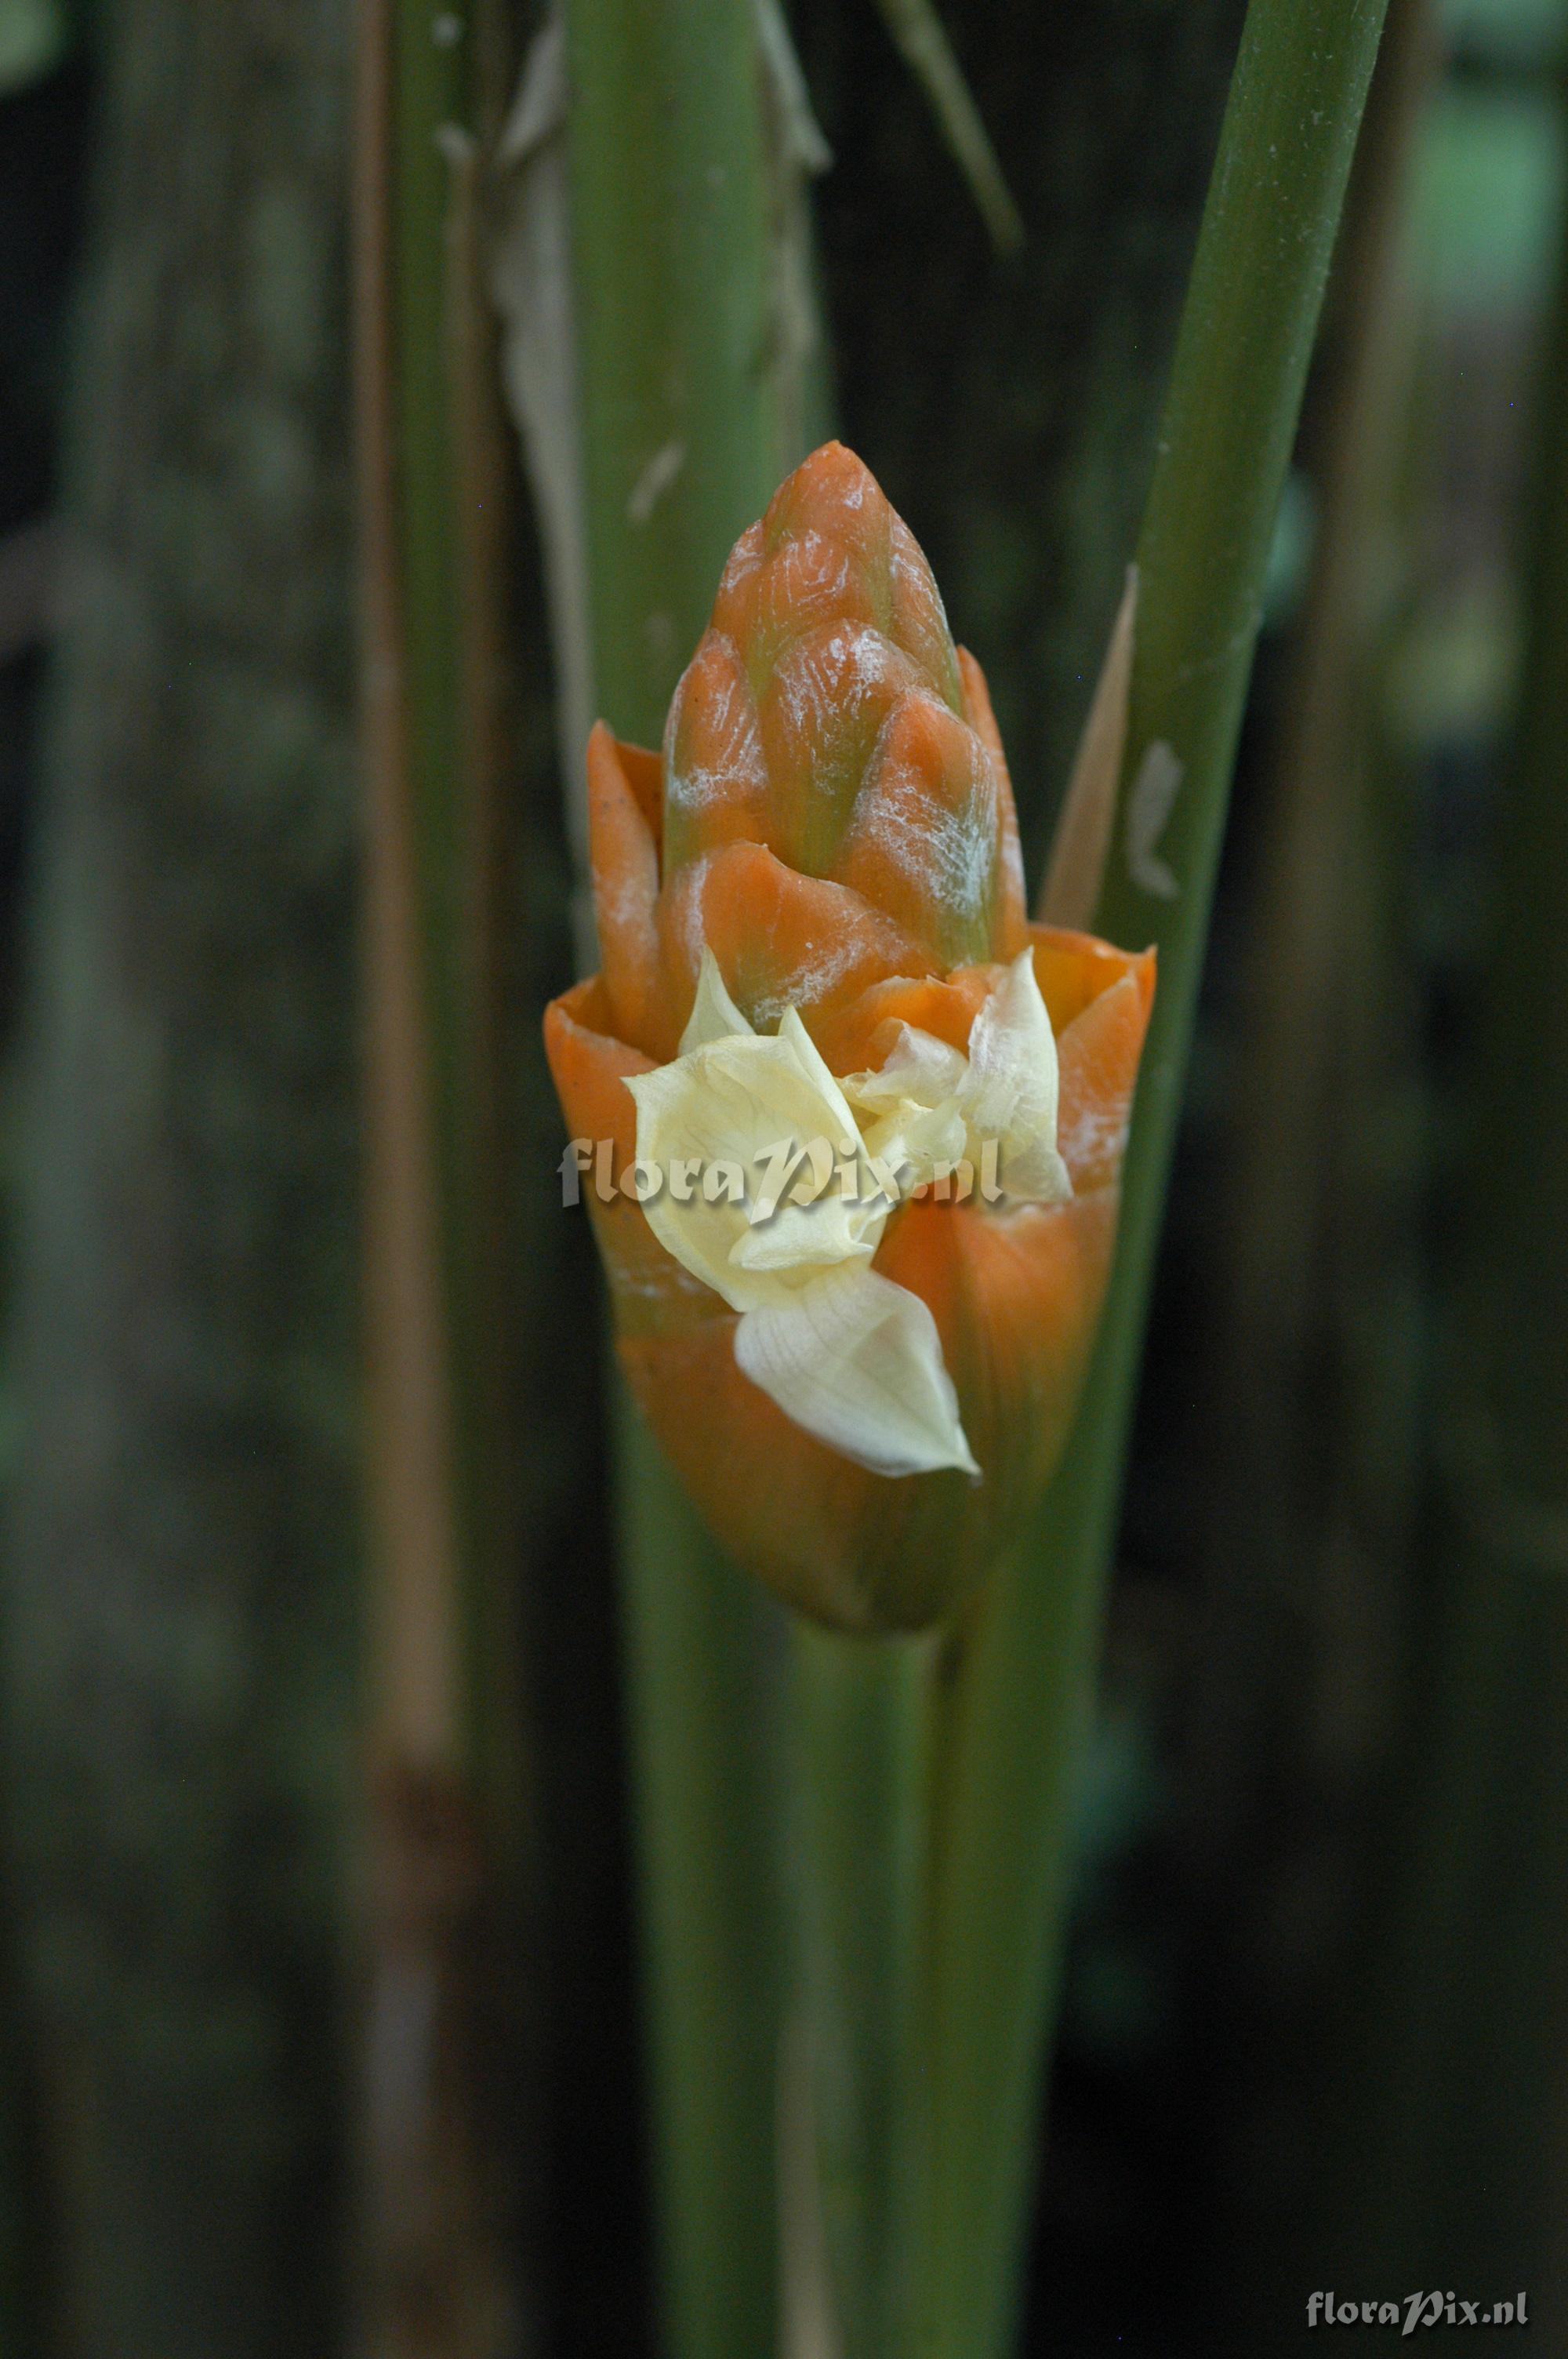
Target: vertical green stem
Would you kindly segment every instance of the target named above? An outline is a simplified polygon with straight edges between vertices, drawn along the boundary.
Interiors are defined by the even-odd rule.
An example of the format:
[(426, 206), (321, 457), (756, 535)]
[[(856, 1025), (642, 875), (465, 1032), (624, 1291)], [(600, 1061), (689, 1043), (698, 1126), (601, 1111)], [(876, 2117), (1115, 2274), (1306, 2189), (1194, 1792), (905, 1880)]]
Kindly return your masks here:
[(727, 0), (569, 0), (568, 21), (574, 276), (595, 680), (604, 712), (620, 734), (658, 743), (671, 691), (700, 634), (730, 546), (772, 495), (774, 446), (766, 375), (768, 194), (760, 74), (752, 12)]
[(795, 1914), (827, 2275), (840, 2359), (906, 2359), (914, 2348), (913, 2260), (925, 2125), (920, 2050), (925, 1999), (928, 1851), (928, 1641), (847, 1638), (798, 1620), (795, 1626), (792, 1733), (795, 1745)]
[(770, 1680), (782, 1650), (775, 1615), (707, 1537), (627, 1398), (622, 1395), (617, 1462), (629, 1695), (643, 1891), (644, 1976), (654, 2102), (664, 2347), (676, 2359), (711, 2359), (773, 2349), (779, 2306), (776, 2103), (780, 2068), (780, 1919)]
[[(510, 1549), (515, 1538), (503, 1374), (507, 1243), (500, 1138), (498, 822), (508, 773), (499, 623), (505, 604), (503, 475), (492, 328), (480, 270), (477, 137), (494, 115), (505, 64), (495, 0), (453, 12), (430, 0), (360, 0), (354, 222), (363, 700), (367, 1391), (369, 1395), (371, 1849), (361, 2333), (385, 2352), (487, 2349), (521, 2306), (515, 2200), (520, 2054), (513, 1985), (486, 1986), (478, 1930), (491, 1926), (514, 1940), (524, 1902), (525, 1799)], [(430, 1994), (417, 2038), (406, 2038), (399, 2011), (411, 1981)]]
[[(594, 685), (600, 708), (619, 734), (657, 744), (672, 688), (700, 634), (730, 548), (770, 496), (777, 455), (774, 396), (767, 367), (768, 193), (761, 86), (752, 10), (725, 0), (568, 0), (567, 14), (574, 287)], [(762, 1665), (776, 1639), (775, 1616), (714, 1550), (629, 1411), (619, 1456), (631, 1701), (636, 1751), (668, 2349), (681, 2359), (733, 2359), (773, 2347), (778, 2306), (775, 2105), (778, 2069), (778, 1913)]]
[[(1118, 941), (1159, 944), (1162, 973), (1127, 1168), (1117, 1269), (1078, 1427), (1030, 1541), (996, 1580), (968, 1640), (946, 1713), (935, 2008), (935, 2157), (931, 2237), (933, 2359), (989, 2359), (1007, 2347), (1032, 2157), (1037, 2072), (1059, 1944), (1071, 1766), (1094, 1675), (1104, 1577), (1234, 752), (1258, 623), (1261, 582), (1357, 126), (1381, 28), (1383, 0), (1252, 0), (1195, 265), (1139, 554), (1141, 585), (1126, 771), (1098, 929)], [(1162, 826), (1144, 820), (1174, 762), (1180, 780)]]

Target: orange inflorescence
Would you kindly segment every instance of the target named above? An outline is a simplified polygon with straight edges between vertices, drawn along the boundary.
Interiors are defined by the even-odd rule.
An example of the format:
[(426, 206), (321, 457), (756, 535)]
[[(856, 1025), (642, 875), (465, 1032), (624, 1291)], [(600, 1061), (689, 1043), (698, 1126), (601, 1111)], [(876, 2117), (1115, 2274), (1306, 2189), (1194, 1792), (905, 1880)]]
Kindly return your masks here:
[(707, 633), (675, 693), (661, 756), (617, 743), (601, 723), (588, 748), (591, 846), (602, 971), (557, 1000), (546, 1018), (550, 1064), (571, 1132), (611, 1143), (617, 1173), (636, 1156), (637, 1109), (624, 1082), (677, 1057), (706, 947), (741, 1015), (764, 1034), (793, 1006), (835, 1076), (880, 1068), (907, 1025), (964, 1051), (978, 1011), (1026, 948), (1055, 1035), (1059, 1071), (1057, 1145), (1073, 1186), (1068, 1201), (1003, 1207), (926, 1196), (899, 1205), (876, 1245), (874, 1270), (922, 1299), (933, 1315), (980, 1480), (953, 1467), (892, 1477), (851, 1462), (795, 1423), (735, 1364), (736, 1312), (664, 1250), (631, 1195), (588, 1193), (612, 1296), (621, 1358), (638, 1401), (688, 1491), (722, 1544), (796, 1606), (847, 1628), (916, 1628), (942, 1618), (982, 1577), (1050, 1476), (1074, 1413), (1111, 1263), (1122, 1146), (1154, 984), (1153, 958), (1028, 921), (1011, 783), (979, 666), (952, 643), (930, 568), (862, 463), (828, 444), (792, 475), (731, 554)]

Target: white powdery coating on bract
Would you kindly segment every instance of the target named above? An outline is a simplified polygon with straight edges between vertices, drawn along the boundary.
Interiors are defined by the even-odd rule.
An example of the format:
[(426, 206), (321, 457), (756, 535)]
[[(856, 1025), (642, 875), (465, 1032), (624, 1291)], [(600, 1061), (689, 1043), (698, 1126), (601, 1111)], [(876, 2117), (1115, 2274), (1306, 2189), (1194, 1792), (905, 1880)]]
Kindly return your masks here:
[(859, 943), (823, 944), (809, 960), (801, 962), (778, 979), (773, 990), (752, 1004), (752, 1019), (759, 1028), (765, 1029), (776, 1024), (789, 1006), (796, 1006), (806, 1013), (819, 1006), (853, 968), (864, 947)]
[[(928, 636), (932, 648), (942, 650), (944, 673), (951, 671), (957, 661), (944, 602), (938, 587), (915, 538), (902, 519), (895, 516), (892, 523), (891, 572), (895, 586), (910, 594), (919, 609), (923, 636)], [(927, 677), (935, 678), (938, 688), (945, 688), (946, 680), (927, 671)], [(924, 658), (919, 658), (925, 670)]]
[(998, 830), (998, 788), (989, 759), (977, 737), (972, 739), (970, 790), (957, 809), (940, 802), (932, 793), (925, 774), (917, 765), (872, 757), (851, 831), (878, 845), (914, 883), (927, 889), (935, 902), (967, 919), (980, 915), (992, 887)]
[(1057, 1143), (1064, 1161), (1072, 1172), (1109, 1166), (1112, 1170), (1119, 1164), (1125, 1149), (1130, 1125), (1128, 1114), (1124, 1108), (1113, 1112), (1085, 1105), (1061, 1132)]
[(650, 1275), (622, 1266), (615, 1273), (615, 1288), (623, 1295), (654, 1301), (666, 1300), (676, 1293), (696, 1301), (712, 1302), (713, 1290), (667, 1254), (654, 1274)]
[(704, 897), (706, 880), (715, 855), (711, 853), (703, 853), (678, 872), (672, 887), (667, 887), (664, 897), (666, 912), (674, 903), (676, 932), (686, 963), (694, 978), (699, 973), (706, 942), (706, 928), (704, 919)]
[[(807, 944), (806, 953), (780, 976), (771, 993), (747, 1005), (748, 1020), (761, 1030), (773, 1029), (791, 1005), (808, 1011), (821, 1004), (866, 952), (863, 937), (849, 938), (841, 929), (835, 936)], [(680, 871), (665, 896), (665, 908), (686, 967), (694, 978), (699, 974), (708, 942), (704, 914), (707, 876), (718, 854), (706, 852)], [(859, 896), (848, 896), (856, 911), (863, 914), (867, 906)], [(898, 938), (889, 927), (889, 945)]]
[(676, 754), (692, 671), (684, 676), (672, 707), (665, 745), (666, 799), (671, 806), (683, 813), (699, 810), (741, 792), (766, 790), (767, 773), (755, 708), (737, 657), (728, 676), (716, 680), (710, 665), (700, 678), (704, 714), (715, 750), (704, 764), (679, 765)]
[(833, 731), (825, 723), (850, 729), (887, 689), (908, 691), (915, 689), (920, 676), (911, 658), (871, 625), (844, 622), (803, 638), (781, 659), (774, 675), (774, 693), (795, 734), (829, 738)]
[(629, 928), (635, 919), (645, 925), (651, 937), (653, 929), (653, 896), (656, 886), (645, 875), (618, 874), (607, 875), (602, 873), (594, 882), (602, 921), (607, 921), (619, 931)]
[(748, 528), (735, 543), (721, 576), (719, 590), (719, 598), (733, 594), (749, 577), (755, 573), (764, 560), (762, 523), (759, 520)]
[(1004, 897), (1011, 900), (1020, 910), (1026, 907), (1027, 888), (1020, 840), (1014, 828), (1000, 833), (1000, 867), (1007, 889)]
[(808, 626), (845, 601), (851, 586), (850, 553), (839, 543), (813, 529), (796, 535), (784, 544), (794, 560), (786, 577), (790, 594), (792, 620), (798, 625)]

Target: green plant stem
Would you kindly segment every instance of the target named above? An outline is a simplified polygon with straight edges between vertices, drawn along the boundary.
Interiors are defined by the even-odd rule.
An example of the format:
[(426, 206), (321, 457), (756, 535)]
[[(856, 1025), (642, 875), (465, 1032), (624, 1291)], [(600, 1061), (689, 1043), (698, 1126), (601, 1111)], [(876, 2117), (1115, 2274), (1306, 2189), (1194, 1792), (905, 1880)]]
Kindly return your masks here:
[(703, 629), (730, 547), (771, 496), (774, 457), (771, 404), (762, 369), (768, 335), (767, 182), (759, 67), (751, 12), (723, 0), (571, 0), (567, 9), (574, 282), (595, 680), (606, 714), (619, 733), (658, 744), (670, 694)]
[(926, 1960), (929, 1641), (847, 1638), (799, 1620), (795, 1624), (792, 1734), (795, 1747), (795, 1894), (799, 1977), (813, 2103), (822, 2239), (839, 2359), (904, 2359), (916, 2346), (910, 2306), (925, 2131), (921, 2051)]
[[(701, 632), (730, 546), (772, 495), (777, 452), (773, 387), (767, 373), (768, 199), (761, 87), (751, 10), (723, 0), (568, 0), (569, 179), (593, 677), (599, 707), (620, 734), (657, 745), (671, 691)], [(762, 1665), (778, 1640), (775, 1614), (715, 1552), (629, 1408), (622, 1416), (619, 1465), (630, 1701), (635, 1739), (666, 2346), (679, 2359), (732, 2359), (773, 2348), (778, 2315), (776, 2144), (779, 1913)]]
[[(510, 765), (503, 721), (504, 486), (492, 331), (481, 281), (476, 137), (493, 118), (506, 68), (498, 7), (480, 0), (449, 41), (433, 0), (361, 0), (354, 194), (356, 393), (363, 639), (367, 1472), (373, 1539), (369, 1588), (367, 2032), (359, 2332), (386, 2351), (471, 2349), (523, 2305), (514, 2201), (520, 2058), (516, 1984), (487, 1985), (475, 1933), (481, 1923), (514, 1945), (525, 1908), (527, 1815), (514, 1623), (512, 1408), (504, 1389), (506, 1273), (499, 1008), (499, 820)], [(413, 1972), (431, 1995), (416, 2042), (384, 2036)], [(489, 2042), (482, 2091), (475, 2069), (481, 2024)]]
[[(1382, 24), (1382, 0), (1251, 0), (1195, 265), (1138, 558), (1141, 585), (1127, 760), (1098, 929), (1115, 940), (1160, 947), (1161, 980), (1128, 1158), (1117, 1266), (1078, 1426), (1030, 1541), (998, 1576), (970, 1632), (945, 1712), (935, 1997), (935, 2153), (931, 2233), (931, 2359), (989, 2359), (1007, 2347), (1032, 2159), (1038, 2065), (1056, 1973), (1073, 1762), (1098, 1656), (1101, 1598), (1234, 753), (1259, 618), (1262, 579), (1358, 124)], [(1130, 864), (1126, 819), (1150, 747), (1163, 743), (1181, 765), (1181, 782), (1157, 848), (1177, 887), (1165, 898)]]
[(1009, 253), (1023, 245), (1025, 227), (1009, 189), (982, 116), (968, 86), (934, 0), (880, 0), (881, 10), (903, 58), (925, 92), (948, 149), (968, 184), (972, 198), (999, 252)]
[(637, 1836), (642, 1864), (644, 1973), (664, 2252), (662, 2279), (665, 2346), (680, 2359), (772, 2348), (778, 2310), (776, 2107), (781, 2006), (777, 1812), (770, 1688), (775, 1682), (780, 1636), (754, 1588), (719, 1556), (665, 1466), (625, 1394), (619, 1395), (619, 1507)]

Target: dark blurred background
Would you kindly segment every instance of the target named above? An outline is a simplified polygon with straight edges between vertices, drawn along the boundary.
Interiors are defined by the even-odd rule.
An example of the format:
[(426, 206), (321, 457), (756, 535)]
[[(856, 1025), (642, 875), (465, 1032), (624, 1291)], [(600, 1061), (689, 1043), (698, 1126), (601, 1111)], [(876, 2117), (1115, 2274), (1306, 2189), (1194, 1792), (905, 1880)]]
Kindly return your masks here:
[[(1084, 1768), (1073, 1946), (1051, 2097), (1028, 2349), (1087, 2359), (1292, 2350), (1310, 2296), (1531, 2295), (1535, 2347), (1568, 2354), (1568, 833), (1529, 783), (1563, 770), (1567, 11), (1560, 0), (1395, 0), (1281, 519), (1156, 1295), (1096, 1737)], [(0, 0), (0, 1207), (5, 2031), (0, 2057), (0, 2350), (48, 2359), (274, 2359), (371, 2346), (356, 2332), (356, 1017), (351, 505), (346, 289), (349, 11), (343, 0)], [(792, 0), (812, 103), (835, 156), (816, 187), (839, 424), (922, 539), (957, 633), (987, 665), (1037, 868), (1136, 532), (1164, 375), (1242, 13), (1238, 0), (1115, 0), (1089, 10), (946, 0), (943, 11), (1031, 234), (999, 261), (869, 0)], [(585, 1237), (546, 1203), (556, 1118), (535, 1044), (543, 998), (570, 974), (569, 858), (555, 771), (543, 593), (524, 510), (515, 610), (515, 791), (510, 821), (518, 1135), (530, 1144), (513, 1225), (530, 1901), (503, 1969), (525, 2068), (502, 2083), (522, 2349), (572, 2359), (650, 2349), (645, 2174), (601, 1404)]]

